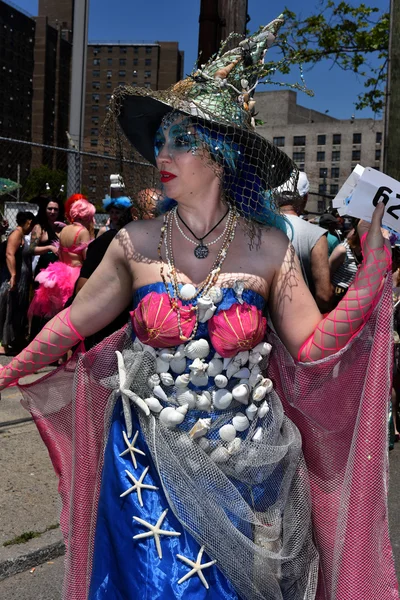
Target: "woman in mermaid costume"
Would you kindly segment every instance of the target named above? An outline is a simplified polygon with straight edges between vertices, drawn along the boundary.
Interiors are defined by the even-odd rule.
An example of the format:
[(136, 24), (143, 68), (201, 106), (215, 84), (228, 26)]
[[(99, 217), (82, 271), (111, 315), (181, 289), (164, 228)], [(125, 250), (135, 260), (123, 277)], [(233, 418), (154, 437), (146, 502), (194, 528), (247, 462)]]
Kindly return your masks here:
[[(386, 310), (391, 301), (391, 284), (386, 282), (391, 259), (379, 229), (384, 206), (378, 205), (371, 225), (360, 224), (364, 260), (351, 287), (336, 309), (323, 318), (310, 296), (291, 246), (281, 230), (285, 225), (274, 207), (274, 190), (298, 173), (290, 159), (252, 129), (252, 96), (265, 52), (274, 39), (281, 18), (164, 93), (125, 87), (114, 94), (112, 112), (130, 142), (159, 172), (165, 196), (165, 214), (153, 220), (134, 222), (117, 234), (102, 263), (70, 307), (51, 320), (30, 346), (1, 371), (1, 388), (63, 355), (67, 349), (109, 323), (134, 299), (130, 324), (85, 354), (79, 350), (68, 364), (33, 385), (20, 386), (60, 477), (61, 523), (67, 546), (64, 597), (70, 600), (130, 599), (293, 600), (395, 600), (398, 596), (387, 526), (386, 485), (386, 414), (391, 381), (385, 381), (391, 325)], [(143, 181), (141, 189), (154, 187), (154, 181)]]

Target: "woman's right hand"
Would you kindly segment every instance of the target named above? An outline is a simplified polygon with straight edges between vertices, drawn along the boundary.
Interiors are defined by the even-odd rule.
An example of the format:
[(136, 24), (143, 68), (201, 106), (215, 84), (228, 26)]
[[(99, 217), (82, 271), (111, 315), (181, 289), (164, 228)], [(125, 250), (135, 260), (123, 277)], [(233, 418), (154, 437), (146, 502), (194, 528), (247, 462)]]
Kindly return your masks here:
[(15, 291), (17, 287), (16, 282), (16, 275), (12, 275), (9, 282), (10, 286), (10, 291)]
[(59, 251), (58, 247), (51, 245), (50, 247), (49, 245), (49, 250), (47, 251), (54, 253), (57, 257), (59, 252)]

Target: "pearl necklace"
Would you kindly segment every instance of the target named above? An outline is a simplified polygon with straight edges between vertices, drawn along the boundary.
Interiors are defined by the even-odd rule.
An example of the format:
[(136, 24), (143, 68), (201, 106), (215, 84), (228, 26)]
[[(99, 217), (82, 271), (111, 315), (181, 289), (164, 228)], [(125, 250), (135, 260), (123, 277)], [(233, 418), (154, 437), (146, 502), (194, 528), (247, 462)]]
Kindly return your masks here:
[[(236, 210), (232, 209), (229, 214), (225, 238), (214, 262), (211, 270), (207, 277), (197, 288), (191, 284), (185, 284), (180, 291), (173, 254), (172, 247), (172, 228), (173, 216), (172, 211), (165, 214), (158, 247), (158, 253), (161, 264), (160, 273), (168, 295), (172, 308), (176, 311), (177, 315), (178, 329), (181, 340), (185, 342), (192, 340), (195, 336), (198, 328), (198, 310), (196, 305), (191, 308), (196, 312), (196, 320), (194, 328), (190, 337), (186, 337), (183, 333), (181, 322), (181, 317), (180, 308), (176, 298), (186, 301), (197, 299), (208, 294), (209, 290), (214, 286), (219, 276), (220, 271), (230, 245), (234, 238), (238, 219)], [(163, 243), (168, 266), (168, 277), (172, 285), (173, 291), (173, 296), (171, 293), (164, 272), (164, 263), (162, 257), (161, 250)], [(190, 289), (189, 293), (183, 293), (186, 286)]]
[(202, 241), (206, 238), (200, 238), (196, 241), (187, 236), (180, 226), (177, 216), (177, 207), (174, 207), (172, 210), (174, 221), (177, 228), (181, 235), (188, 241), (196, 246), (194, 253), (197, 258), (206, 258), (209, 254), (208, 250), (208, 246), (212, 245), (216, 243), (225, 236), (228, 225), (229, 220), (229, 216), (231, 213), (232, 208), (229, 208), (228, 214), (228, 218), (225, 225), (223, 232), (214, 240), (206, 244)]

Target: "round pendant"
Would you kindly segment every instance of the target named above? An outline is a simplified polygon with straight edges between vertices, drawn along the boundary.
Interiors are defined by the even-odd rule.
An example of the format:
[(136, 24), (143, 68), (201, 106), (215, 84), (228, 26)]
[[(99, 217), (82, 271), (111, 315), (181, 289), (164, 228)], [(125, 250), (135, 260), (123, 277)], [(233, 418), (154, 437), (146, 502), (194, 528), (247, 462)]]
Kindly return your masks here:
[(193, 284), (187, 283), (182, 286), (180, 290), (180, 296), (182, 299), (189, 300), (193, 298), (196, 294), (197, 290)]
[(200, 244), (194, 249), (194, 253), (195, 257), (199, 259), (203, 259), (207, 257), (209, 253), (209, 251), (208, 247), (202, 244)]

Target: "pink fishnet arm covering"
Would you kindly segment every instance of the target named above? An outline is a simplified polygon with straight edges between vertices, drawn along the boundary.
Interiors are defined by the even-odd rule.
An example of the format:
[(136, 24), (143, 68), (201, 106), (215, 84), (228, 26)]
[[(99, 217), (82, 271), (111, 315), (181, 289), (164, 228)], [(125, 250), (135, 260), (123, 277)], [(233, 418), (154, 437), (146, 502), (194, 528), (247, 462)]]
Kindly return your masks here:
[(15, 383), (20, 378), (30, 374), (62, 357), (65, 353), (77, 343), (83, 339), (71, 323), (69, 316), (70, 307), (62, 311), (49, 321), (31, 343), (6, 366), (0, 370), (0, 390)]
[(330, 356), (344, 347), (347, 343), (360, 329), (368, 319), (370, 314), (380, 297), (380, 293), (383, 287), (384, 278), (391, 266), (391, 255), (386, 246), (379, 248), (370, 248), (366, 242), (367, 233), (361, 238), (361, 244), (364, 260), (352, 284), (343, 298), (334, 310), (329, 313), (318, 325), (313, 334), (305, 342), (298, 353), (298, 360), (302, 362), (312, 362)]

